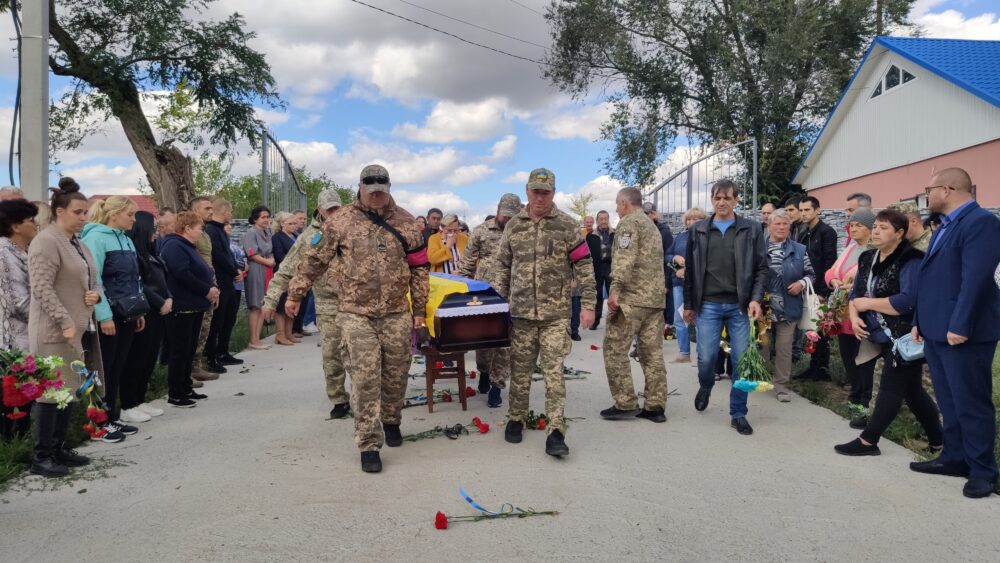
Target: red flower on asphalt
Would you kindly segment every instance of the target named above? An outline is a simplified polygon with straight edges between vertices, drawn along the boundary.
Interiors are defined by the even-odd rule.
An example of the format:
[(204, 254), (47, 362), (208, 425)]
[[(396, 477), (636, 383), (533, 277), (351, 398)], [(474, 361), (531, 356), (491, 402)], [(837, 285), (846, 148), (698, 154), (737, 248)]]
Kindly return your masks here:
[(435, 528), (440, 530), (444, 530), (448, 528), (448, 522), (447, 518), (445, 514), (439, 511), (435, 517)]
[(599, 347), (595, 345), (591, 345), (590, 348), (590, 349), (595, 351), (599, 349)]
[(452, 402), (452, 396), (451, 394), (447, 392), (443, 392), (442, 395), (442, 401), (447, 402)]
[(476, 390), (471, 387), (466, 387), (466, 396), (468, 397), (472, 397), (476, 395), (477, 394)]
[(479, 427), (480, 433), (484, 434), (489, 432), (490, 427), (488, 423), (482, 423)]
[(477, 372), (475, 371), (470, 371), (469, 374), (470, 379), (476, 379), (477, 375)]
[(436, 368), (440, 369), (444, 366), (443, 361), (438, 361), (434, 364)]
[(537, 428), (539, 430), (544, 430), (546, 429), (547, 423), (546, 419), (542, 418), (538, 419)]

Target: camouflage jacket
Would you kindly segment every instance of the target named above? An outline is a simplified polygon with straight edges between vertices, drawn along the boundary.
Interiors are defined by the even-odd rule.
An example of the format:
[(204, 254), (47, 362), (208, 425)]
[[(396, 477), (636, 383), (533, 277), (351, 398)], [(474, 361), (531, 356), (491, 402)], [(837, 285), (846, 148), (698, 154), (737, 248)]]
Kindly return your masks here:
[(492, 272), (497, 252), (504, 229), (496, 224), (495, 219), (490, 219), (474, 229), (462, 257), (460, 269), (458, 275), (492, 283)]
[(422, 314), (426, 308), (428, 292), (428, 265), (424, 240), (412, 215), (391, 200), (380, 214), (385, 221), (402, 235), (407, 242), (408, 249), (391, 233), (368, 218), (369, 209), (357, 200), (328, 218), (323, 227), (322, 239), (315, 245), (308, 248), (299, 262), (296, 275), (289, 283), (288, 292), (290, 299), (301, 299), (315, 280), (325, 273), (331, 260), (338, 259), (337, 277), (339, 282), (339, 311), (374, 317), (410, 311), (410, 304), (406, 298), (409, 291), (413, 309)]
[(660, 231), (649, 217), (637, 209), (620, 220), (616, 228), (612, 252), (610, 293), (619, 294), (619, 304), (660, 309), (665, 308), (664, 257), (662, 237)]
[[(322, 239), (322, 230), (323, 224), (320, 219), (313, 219), (312, 223), (300, 234), (269, 283), (264, 302), (266, 308), (275, 309), (282, 293), (286, 291), (291, 280), (296, 274), (297, 268), (308, 247), (317, 245)], [(333, 259), (330, 263), (325, 276), (326, 283), (319, 283), (314, 286), (313, 290), (316, 297), (321, 300), (336, 301), (337, 282), (335, 277), (337, 260)]]
[(501, 239), (495, 263), (494, 286), (501, 295), (509, 300), (512, 317), (536, 320), (552, 320), (569, 317), (570, 311), (570, 281), (574, 276), (582, 289), (582, 308), (593, 310), (596, 304), (596, 283), (589, 249), (575, 220), (553, 206), (552, 210), (538, 221), (533, 221), (526, 208), (509, 221)]

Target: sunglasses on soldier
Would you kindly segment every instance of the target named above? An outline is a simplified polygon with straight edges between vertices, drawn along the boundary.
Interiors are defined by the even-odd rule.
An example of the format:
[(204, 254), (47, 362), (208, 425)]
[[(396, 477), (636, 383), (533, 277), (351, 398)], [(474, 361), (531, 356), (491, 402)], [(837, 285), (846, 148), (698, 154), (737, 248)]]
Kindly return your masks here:
[(367, 176), (362, 179), (362, 183), (366, 185), (381, 184), (389, 184), (389, 178), (385, 176)]

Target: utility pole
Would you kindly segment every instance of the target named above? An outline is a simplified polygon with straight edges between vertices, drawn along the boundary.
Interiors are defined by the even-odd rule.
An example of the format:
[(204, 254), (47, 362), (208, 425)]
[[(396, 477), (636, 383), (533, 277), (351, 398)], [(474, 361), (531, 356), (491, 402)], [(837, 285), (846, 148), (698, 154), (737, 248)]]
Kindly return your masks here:
[(49, 172), (48, 158), (49, 142), (48, 130), (49, 118), (48, 48), (49, 44), (49, 2), (45, 0), (32, 0), (22, 3), (22, 44), (21, 85), (22, 89), (20, 119), (21, 126), (20, 175), (21, 189), (28, 200), (44, 201), (48, 200)]

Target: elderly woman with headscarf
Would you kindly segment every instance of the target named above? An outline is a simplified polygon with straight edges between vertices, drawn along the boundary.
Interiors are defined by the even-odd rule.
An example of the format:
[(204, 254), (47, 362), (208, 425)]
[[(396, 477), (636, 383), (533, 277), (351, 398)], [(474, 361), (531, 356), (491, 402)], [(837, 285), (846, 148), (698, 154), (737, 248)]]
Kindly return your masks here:
[(442, 272), (447, 274), (458, 273), (462, 256), (468, 243), (469, 237), (466, 233), (461, 232), (461, 224), (456, 214), (447, 214), (441, 221), (441, 231), (432, 235), (428, 240), (427, 245), (428, 260), (431, 264), (431, 272)]

